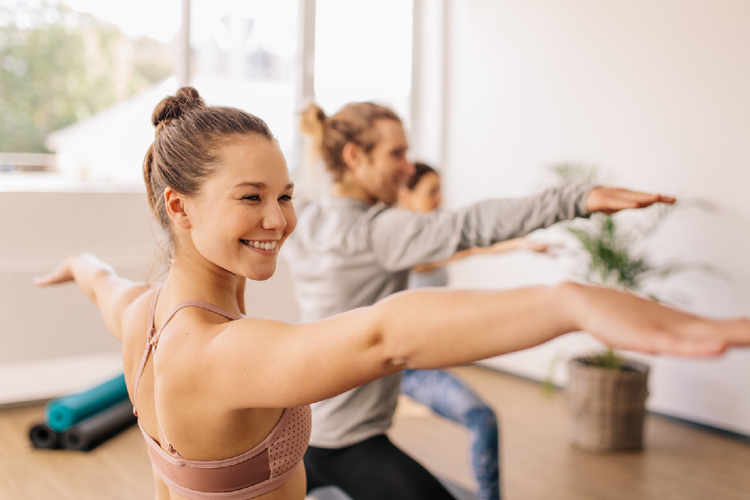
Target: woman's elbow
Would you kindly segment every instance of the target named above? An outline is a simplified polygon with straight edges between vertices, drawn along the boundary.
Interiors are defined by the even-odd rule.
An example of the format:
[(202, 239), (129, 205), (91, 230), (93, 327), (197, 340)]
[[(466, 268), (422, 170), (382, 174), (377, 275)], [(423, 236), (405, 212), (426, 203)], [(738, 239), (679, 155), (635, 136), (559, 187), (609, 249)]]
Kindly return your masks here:
[(413, 349), (408, 337), (399, 333), (397, 312), (392, 310), (392, 299), (390, 297), (371, 307), (373, 329), (372, 336), (372, 347), (376, 350), (378, 359), (390, 370), (394, 369), (398, 370), (408, 368)]

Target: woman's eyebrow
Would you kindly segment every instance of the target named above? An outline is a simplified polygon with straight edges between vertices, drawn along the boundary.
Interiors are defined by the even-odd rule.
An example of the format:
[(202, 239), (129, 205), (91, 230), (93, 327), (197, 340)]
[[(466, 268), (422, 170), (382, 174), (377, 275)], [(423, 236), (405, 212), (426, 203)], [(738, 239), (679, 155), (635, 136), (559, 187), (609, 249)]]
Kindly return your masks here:
[(262, 182), (251, 182), (247, 181), (245, 182), (241, 182), (237, 184), (234, 186), (235, 188), (240, 187), (245, 187), (247, 186), (254, 187), (258, 189), (262, 189), (266, 188), (266, 184)]
[[(235, 188), (249, 186), (254, 187), (258, 189), (264, 189), (267, 187), (265, 183), (261, 182), (251, 182), (247, 181), (239, 183), (234, 186)], [(294, 183), (290, 183), (285, 186), (283, 190), (288, 190), (294, 188)]]

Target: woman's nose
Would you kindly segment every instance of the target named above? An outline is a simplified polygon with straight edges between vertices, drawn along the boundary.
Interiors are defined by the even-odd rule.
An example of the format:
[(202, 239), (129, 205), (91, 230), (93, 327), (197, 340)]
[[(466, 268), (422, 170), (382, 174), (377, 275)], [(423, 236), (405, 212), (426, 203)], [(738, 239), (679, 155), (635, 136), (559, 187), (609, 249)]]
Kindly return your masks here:
[(261, 228), (269, 230), (283, 230), (286, 226), (286, 219), (278, 203), (271, 203), (264, 212), (262, 221), (261, 222)]
[(404, 178), (407, 179), (411, 178), (415, 173), (415, 167), (413, 163), (407, 160), (404, 160), (404, 162), (402, 166), (402, 170)]

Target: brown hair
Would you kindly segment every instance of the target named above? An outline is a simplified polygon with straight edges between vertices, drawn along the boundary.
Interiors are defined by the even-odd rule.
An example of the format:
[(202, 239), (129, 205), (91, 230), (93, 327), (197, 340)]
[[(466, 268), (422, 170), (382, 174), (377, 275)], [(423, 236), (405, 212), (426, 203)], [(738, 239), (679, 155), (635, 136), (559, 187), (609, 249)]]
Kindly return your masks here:
[(333, 181), (340, 181), (347, 168), (343, 158), (343, 148), (347, 143), (352, 142), (361, 148), (366, 153), (370, 153), (379, 139), (375, 130), (375, 121), (381, 119), (389, 119), (401, 123), (400, 119), (396, 113), (389, 108), (369, 102), (348, 103), (338, 112), (332, 116), (327, 117), (322, 109), (315, 104), (311, 104), (301, 112), (300, 126), (301, 130), (313, 138), (315, 151), (321, 156), (326, 165), (327, 169), (333, 176)]
[(154, 109), (151, 120), (156, 129), (154, 141), (147, 151), (143, 165), (143, 174), (148, 196), (148, 202), (152, 212), (172, 242), (171, 223), (163, 199), (164, 190), (169, 187), (182, 194), (188, 196), (197, 194), (204, 180), (215, 171), (220, 160), (218, 148), (246, 135), (258, 135), (275, 141), (265, 122), (258, 117), (235, 108), (208, 106), (193, 87), (182, 87), (172, 96), (165, 97)]
[(406, 183), (406, 188), (407, 186), (409, 190), (413, 190), (422, 178), (425, 175), (432, 172), (437, 174), (436, 170), (430, 166), (425, 163), (419, 162), (414, 163), (415, 170), (414, 174), (410, 177)]

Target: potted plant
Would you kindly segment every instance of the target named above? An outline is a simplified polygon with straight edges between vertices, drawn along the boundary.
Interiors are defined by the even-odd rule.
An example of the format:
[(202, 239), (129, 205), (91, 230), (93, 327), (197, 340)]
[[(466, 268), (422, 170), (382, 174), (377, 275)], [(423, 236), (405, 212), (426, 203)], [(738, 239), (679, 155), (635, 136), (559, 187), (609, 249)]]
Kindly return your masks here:
[[(625, 358), (610, 348), (600, 352), (572, 359), (568, 363), (569, 381), (566, 390), (572, 417), (572, 441), (575, 446), (593, 451), (637, 450), (643, 448), (643, 433), (649, 366), (644, 363)], [(641, 243), (657, 230), (664, 219), (674, 207), (654, 207), (649, 210), (651, 218), (645, 217), (641, 224), (625, 229), (616, 215), (593, 214), (589, 220), (575, 225), (571, 224), (565, 227), (579, 243), (579, 255), (585, 263), (583, 277), (587, 281), (617, 288), (659, 300), (645, 291), (645, 283), (657, 279), (663, 279), (677, 272), (707, 266), (682, 263), (656, 265), (640, 248)], [(567, 164), (552, 167), (558, 177), (565, 182), (580, 181), (596, 183), (600, 177), (596, 168)]]

